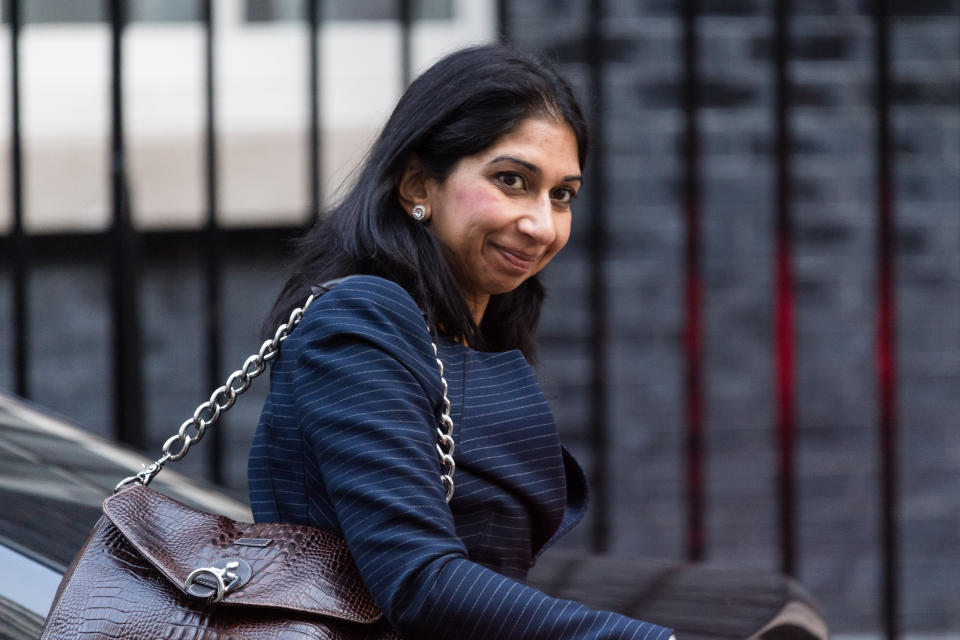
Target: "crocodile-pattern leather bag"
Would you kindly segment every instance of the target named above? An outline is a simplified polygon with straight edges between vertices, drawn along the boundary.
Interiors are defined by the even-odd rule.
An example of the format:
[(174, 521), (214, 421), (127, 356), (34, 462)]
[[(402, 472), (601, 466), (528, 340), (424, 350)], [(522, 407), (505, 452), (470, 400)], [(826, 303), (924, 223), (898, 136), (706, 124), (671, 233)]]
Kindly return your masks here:
[[(188, 638), (192, 640), (316, 639), (333, 640), (384, 640), (398, 638), (367, 592), (344, 540), (336, 533), (304, 525), (236, 522), (222, 515), (205, 513), (164, 496), (146, 486), (167, 462), (178, 460), (234, 402), (279, 351), (279, 347), (303, 316), (312, 301), (339, 281), (332, 281), (315, 290), (303, 307), (293, 310), (289, 321), (210, 397), (163, 447), (163, 456), (139, 474), (125, 479), (103, 503), (103, 516), (63, 577), (40, 640), (63, 640)], [(438, 434), (442, 481), (449, 501), (453, 494), (452, 423), (446, 390)], [(437, 360), (443, 381), (443, 365)]]
[[(366, 591), (343, 539), (336, 534), (309, 526), (236, 522), (221, 515), (205, 513), (179, 503), (147, 487), (132, 486), (104, 500), (104, 516), (63, 578), (41, 639), (141, 639), (170, 638), (250, 640), (268, 638), (377, 640), (397, 637)], [(229, 573), (221, 600), (215, 602), (218, 586), (216, 570)]]

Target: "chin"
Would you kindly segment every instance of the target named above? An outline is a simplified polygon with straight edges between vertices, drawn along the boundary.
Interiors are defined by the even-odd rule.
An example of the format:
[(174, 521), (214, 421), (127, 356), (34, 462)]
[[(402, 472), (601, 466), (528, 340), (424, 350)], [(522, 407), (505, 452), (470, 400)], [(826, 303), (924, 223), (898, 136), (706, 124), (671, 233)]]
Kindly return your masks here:
[(528, 277), (514, 281), (510, 283), (504, 283), (500, 286), (490, 288), (490, 295), (500, 295), (512, 292), (521, 286), (528, 278), (533, 276), (528, 276)]
[(506, 294), (514, 291), (529, 279), (537, 274), (531, 274), (520, 277), (500, 277), (483, 282), (482, 285), (473, 289), (475, 291), (482, 291), (484, 295), (493, 296)]

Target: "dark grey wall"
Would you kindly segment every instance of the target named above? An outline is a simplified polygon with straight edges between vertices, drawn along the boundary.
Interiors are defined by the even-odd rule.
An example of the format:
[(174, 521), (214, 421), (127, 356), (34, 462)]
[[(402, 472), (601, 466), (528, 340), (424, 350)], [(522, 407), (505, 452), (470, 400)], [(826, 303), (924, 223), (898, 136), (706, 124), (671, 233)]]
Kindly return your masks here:
[[(791, 22), (796, 235), (799, 576), (824, 604), (835, 631), (877, 630), (880, 574), (877, 397), (874, 369), (875, 241), (872, 24), (862, 0), (798, 2)], [(603, 29), (608, 39), (606, 174), (588, 176), (588, 187), (607, 191), (610, 229), (606, 262), (609, 295), (611, 551), (682, 560), (684, 551), (683, 478), (683, 280), (681, 32), (677, 3), (609, 1)], [(960, 631), (960, 491), (960, 117), (960, 1), (907, 2), (892, 24), (893, 45), (898, 328), (902, 593), (905, 627), (913, 631)], [(703, 134), (708, 560), (719, 563), (777, 567), (772, 319), (774, 213), (772, 1), (703, 1), (705, 14), (698, 23), (705, 102), (699, 121)], [(108, 283), (100, 256), (36, 255), (30, 279), (31, 383), (35, 399), (100, 433), (109, 434)], [(168, 249), (146, 253), (142, 303), (147, 420), (153, 451), (208, 394), (199, 366), (202, 288), (195, 251)], [(588, 264), (584, 241), (591, 214), (585, 196), (576, 204), (574, 239), (546, 273), (550, 296), (543, 323), (540, 373), (565, 438), (586, 468), (591, 466), (588, 432), (589, 357)], [(280, 246), (232, 246), (225, 271), (224, 373), (233, 370), (259, 343), (257, 327), (280, 283)], [(585, 87), (584, 2), (534, 1), (511, 4), (515, 40), (553, 55), (578, 86)], [(265, 384), (236, 406), (227, 425), (229, 484), (243, 491), (246, 453)], [(0, 317), (10, 317), (10, 275), (0, 275)], [(6, 321), (0, 324), (0, 362), (11, 362), (11, 337)], [(589, 521), (561, 544), (581, 549), (589, 546)], [(11, 369), (0, 366), (0, 390), (13, 388)], [(199, 473), (203, 461), (191, 455), (184, 464)]]
[[(799, 527), (799, 576), (820, 597), (836, 630), (879, 629), (880, 590), (878, 404), (874, 360), (876, 317), (873, 30), (869, 2), (828, 1), (792, 3), (790, 73), (793, 84), (794, 181)], [(609, 286), (613, 508), (613, 551), (682, 558), (685, 525), (682, 508), (684, 403), (681, 334), (683, 322), (682, 113), (682, 30), (677, 3), (608, 1), (603, 29), (608, 41), (606, 105), (608, 160), (605, 176), (588, 175), (589, 188), (605, 188), (610, 204)], [(893, 124), (896, 150), (893, 191), (897, 223), (898, 408), (904, 624), (910, 630), (960, 630), (960, 493), (960, 254), (960, 2), (898, 3), (892, 26)], [(704, 228), (708, 555), (712, 562), (778, 566), (772, 330), (775, 209), (773, 2), (705, 2), (697, 28), (701, 41)], [(584, 247), (574, 244), (549, 272), (552, 297), (541, 334), (547, 340), (543, 371), (563, 432), (578, 442), (584, 437), (588, 322), (582, 307), (588, 278)], [(515, 3), (514, 37), (521, 43), (549, 51), (583, 87), (586, 61), (582, 45), (586, 3), (545, 2)], [(590, 214), (581, 203), (575, 217), (582, 235)]]

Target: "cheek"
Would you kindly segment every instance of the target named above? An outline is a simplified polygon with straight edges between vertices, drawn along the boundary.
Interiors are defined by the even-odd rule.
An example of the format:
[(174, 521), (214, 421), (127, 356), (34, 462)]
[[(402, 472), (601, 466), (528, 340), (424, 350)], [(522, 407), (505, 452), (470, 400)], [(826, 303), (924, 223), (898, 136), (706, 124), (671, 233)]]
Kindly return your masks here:
[(496, 208), (495, 205), (497, 200), (495, 195), (481, 185), (471, 184), (464, 184), (455, 188), (453, 193), (456, 209), (455, 214), (465, 222), (472, 225), (480, 224), (492, 216)]
[(501, 202), (502, 198), (498, 191), (481, 180), (467, 179), (451, 184), (448, 203), (451, 210), (447, 212), (454, 224), (469, 236), (483, 234), (500, 226), (504, 223), (503, 217), (506, 212)]
[(571, 231), (571, 219), (569, 215), (565, 215), (556, 223), (556, 239), (554, 245), (554, 254), (560, 250), (565, 246), (569, 239)]
[(489, 196), (481, 188), (466, 182), (458, 182), (450, 181), (435, 214), (433, 225), (434, 231), (447, 246), (457, 252), (466, 251), (472, 243), (471, 239), (475, 236), (485, 217), (483, 213)]

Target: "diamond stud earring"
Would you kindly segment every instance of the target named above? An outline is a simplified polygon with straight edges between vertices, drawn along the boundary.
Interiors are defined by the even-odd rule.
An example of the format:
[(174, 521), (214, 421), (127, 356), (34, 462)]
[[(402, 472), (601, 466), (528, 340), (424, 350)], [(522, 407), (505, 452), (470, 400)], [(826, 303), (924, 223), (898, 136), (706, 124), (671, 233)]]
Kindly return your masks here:
[(411, 216), (418, 221), (423, 221), (426, 215), (426, 210), (424, 206), (419, 204), (414, 206), (411, 212)]

